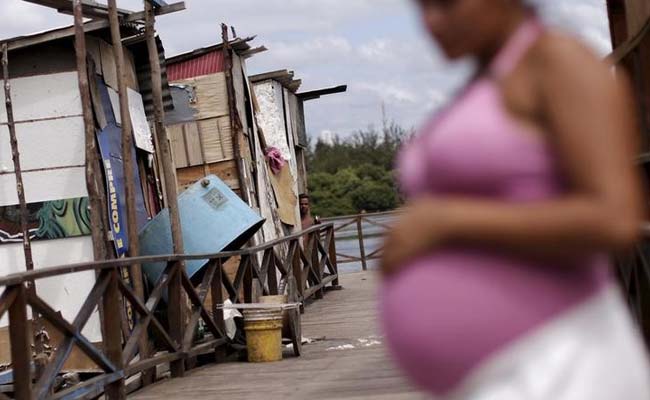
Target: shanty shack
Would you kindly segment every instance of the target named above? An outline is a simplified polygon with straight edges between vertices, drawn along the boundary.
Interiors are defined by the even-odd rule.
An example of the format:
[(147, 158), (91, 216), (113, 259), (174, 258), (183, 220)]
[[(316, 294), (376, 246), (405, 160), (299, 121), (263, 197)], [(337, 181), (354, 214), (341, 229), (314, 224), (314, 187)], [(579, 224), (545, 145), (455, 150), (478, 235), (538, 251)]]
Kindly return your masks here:
[(324, 95), (346, 92), (346, 85), (301, 93), (297, 93), (303, 81), (294, 78), (294, 72), (285, 70), (279, 70), (248, 77), (254, 88), (255, 99), (257, 103), (256, 114), (256, 120), (267, 147), (277, 149), (282, 157), (287, 162), (288, 168), (271, 177), (272, 187), (277, 201), (281, 221), (286, 225), (300, 224), (300, 208), (296, 205), (294, 194), (307, 193), (307, 178), (306, 155), (308, 143), (305, 121), (304, 106), (305, 101), (317, 99)]
[(267, 220), (255, 240), (258, 244), (301, 230), (298, 196), (306, 191), (307, 183), (305, 152), (307, 145), (303, 101), (317, 98), (321, 95), (346, 91), (345, 86), (302, 94), (297, 93), (302, 81), (294, 79), (292, 72), (284, 70), (248, 77), (246, 60), (255, 54), (265, 51), (264, 47), (253, 48), (250, 44), (254, 38), (239, 38), (216, 45), (199, 49), (167, 59), (168, 76), (175, 109), (166, 114), (166, 123), (172, 146), (173, 156), (177, 171), (179, 189), (185, 188), (208, 174), (216, 174)]
[[(75, 54), (74, 29), (69, 27), (0, 41), (8, 45), (9, 77), (18, 150), (28, 212), (28, 225), (35, 269), (94, 260), (90, 218), (86, 174), (84, 121)], [(127, 250), (124, 171), (121, 156), (121, 125), (115, 56), (107, 23), (86, 23), (86, 41), (89, 60), (89, 75), (101, 168), (96, 184), (104, 190), (106, 209), (103, 214), (110, 232), (104, 232), (114, 257), (122, 256)], [(135, 171), (136, 182), (137, 224), (141, 227), (163, 207), (156, 177), (154, 146), (147, 118), (153, 111), (148, 55), (144, 37), (138, 29), (125, 26), (122, 30), (130, 115), (135, 139), (132, 151), (137, 161)], [(23, 251), (19, 204), (4, 93), (0, 91), (0, 126), (0, 276), (25, 271), (26, 265)], [(35, 290), (53, 309), (69, 320), (74, 318), (95, 282), (95, 273), (91, 271), (38, 280)], [(94, 364), (75, 348), (66, 365), (67, 370), (87, 370), (95, 368)], [(96, 310), (82, 332), (91, 342), (101, 342), (102, 336), (98, 315)], [(10, 362), (7, 321), (4, 317), (0, 322), (0, 364)], [(52, 347), (60, 340), (56, 329), (49, 329), (45, 324)], [(165, 83), (166, 104), (171, 105), (171, 96)]]

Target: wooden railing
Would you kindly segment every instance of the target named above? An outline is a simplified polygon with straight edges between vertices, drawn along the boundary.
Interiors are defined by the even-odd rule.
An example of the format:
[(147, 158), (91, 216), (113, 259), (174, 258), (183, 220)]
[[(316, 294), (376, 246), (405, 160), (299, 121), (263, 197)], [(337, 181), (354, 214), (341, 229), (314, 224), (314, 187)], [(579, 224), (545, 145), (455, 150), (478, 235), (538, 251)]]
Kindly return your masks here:
[[(144, 257), (78, 264), (37, 270), (0, 278), (0, 288), (6, 288), (0, 297), (0, 318), (8, 311), (14, 393), (16, 399), (75, 398), (94, 398), (105, 392), (108, 399), (122, 399), (126, 396), (125, 379), (141, 372), (150, 371), (158, 365), (169, 363), (172, 377), (184, 376), (187, 361), (200, 354), (208, 353), (228, 344), (220, 301), (214, 300), (210, 311), (205, 304), (209, 292), (212, 299), (229, 299), (234, 303), (252, 302), (255, 288), (265, 295), (278, 294), (282, 281), (289, 282), (290, 297), (298, 301), (322, 298), (327, 284), (338, 286), (338, 274), (333, 224), (317, 225), (303, 232), (253, 248), (208, 255), (176, 255)], [(85, 271), (97, 271), (96, 282), (73, 321), (69, 322), (29, 288), (38, 280)], [(28, 307), (48, 322), (64, 336), (38, 378), (32, 372), (32, 352), (29, 339), (32, 335), (28, 318)], [(75, 345), (102, 370), (94, 378), (62, 391), (54, 392), (52, 386)], [(120, 269), (151, 262), (166, 262), (166, 267), (146, 299), (140, 299), (120, 277)], [(81, 333), (96, 307), (100, 309), (103, 337), (102, 347), (94, 344)], [(209, 259), (199, 286), (195, 288), (184, 268), (184, 261)], [(123, 301), (128, 302), (139, 316), (132, 331), (124, 333)], [(155, 341), (160, 348), (138, 357), (138, 345), (142, 337)], [(225, 261), (232, 257), (241, 257), (234, 279), (230, 280), (223, 267)], [(163, 298), (164, 292), (168, 295), (166, 321), (161, 321), (155, 312)], [(196, 339), (196, 330), (201, 319), (210, 333), (203, 339)], [(191, 305), (191, 310), (186, 305), (185, 296)], [(7, 397), (0, 393), (0, 399)]]
[(632, 313), (638, 324), (649, 348), (650, 348), (650, 225), (646, 225), (643, 230), (644, 235), (642, 240), (636, 245), (634, 251), (624, 256), (619, 256), (617, 260), (619, 280), (626, 296)]
[(368, 261), (379, 259), (381, 258), (383, 249), (381, 245), (370, 253), (367, 253), (366, 240), (369, 236), (367, 231), (364, 232), (364, 224), (380, 228), (380, 232), (373, 232), (372, 237), (383, 237), (390, 227), (387, 223), (378, 222), (377, 219), (384, 217), (391, 217), (397, 215), (398, 211), (390, 212), (370, 213), (329, 218), (324, 218), (322, 222), (334, 224), (334, 231), (339, 233), (337, 239), (341, 240), (345, 240), (347, 236), (339, 234), (347, 228), (353, 227), (352, 234), (348, 239), (358, 239), (359, 256), (352, 254), (346, 254), (339, 251), (336, 255), (338, 264), (356, 263), (360, 263), (365, 272), (368, 268)]

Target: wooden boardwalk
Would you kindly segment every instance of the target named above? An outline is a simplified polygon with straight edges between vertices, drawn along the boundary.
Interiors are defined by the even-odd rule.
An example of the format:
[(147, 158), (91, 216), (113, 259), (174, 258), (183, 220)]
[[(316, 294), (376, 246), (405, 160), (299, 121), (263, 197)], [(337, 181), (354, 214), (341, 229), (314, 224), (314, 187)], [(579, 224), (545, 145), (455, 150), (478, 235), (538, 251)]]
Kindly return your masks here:
[(230, 363), (211, 365), (193, 370), (184, 378), (163, 381), (133, 394), (129, 398), (140, 400), (159, 399), (220, 399), (237, 400), (260, 399), (365, 399), (422, 400), (427, 398), (409, 386), (387, 357), (377, 325), (376, 300), (377, 278), (373, 272), (342, 275), (341, 282), (345, 289), (341, 291), (328, 292), (324, 298), (308, 306), (303, 318), (303, 336), (310, 338), (325, 338), (321, 341), (303, 346), (303, 357), (295, 358), (285, 351), (285, 358), (282, 362), (266, 364)]

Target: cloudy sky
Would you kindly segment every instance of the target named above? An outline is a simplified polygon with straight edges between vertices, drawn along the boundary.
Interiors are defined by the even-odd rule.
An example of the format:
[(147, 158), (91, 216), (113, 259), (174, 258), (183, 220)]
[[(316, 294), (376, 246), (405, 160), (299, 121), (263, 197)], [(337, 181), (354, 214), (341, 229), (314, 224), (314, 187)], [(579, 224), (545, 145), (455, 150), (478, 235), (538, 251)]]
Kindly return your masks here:
[[(168, 56), (221, 41), (219, 23), (224, 22), (235, 27), (239, 36), (258, 35), (254, 45), (265, 45), (270, 51), (253, 57), (248, 64), (250, 74), (279, 69), (292, 69), (303, 82), (302, 91), (348, 83), (348, 93), (310, 102), (306, 108), (308, 130), (312, 137), (331, 134), (345, 136), (355, 131), (381, 122), (383, 103), (388, 118), (406, 127), (417, 126), (428, 114), (448, 101), (471, 69), (471, 64), (467, 62), (448, 64), (424, 34), (410, 0), (185, 0), (188, 10), (159, 18), (158, 28)], [(536, 0), (542, 7), (542, 12), (550, 23), (570, 30), (584, 39), (602, 56), (611, 50), (604, 0)], [(0, 0), (0, 39), (70, 24), (72, 17), (58, 14), (53, 10), (16, 0)], [(118, 7), (135, 10), (142, 9), (142, 0), (118, 0)]]

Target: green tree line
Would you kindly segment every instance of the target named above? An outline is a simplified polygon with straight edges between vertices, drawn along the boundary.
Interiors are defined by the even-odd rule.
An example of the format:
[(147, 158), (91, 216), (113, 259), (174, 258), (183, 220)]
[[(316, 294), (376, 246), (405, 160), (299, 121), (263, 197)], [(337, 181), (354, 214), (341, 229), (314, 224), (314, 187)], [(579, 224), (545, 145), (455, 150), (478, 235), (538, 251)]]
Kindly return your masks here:
[(370, 128), (358, 132), (346, 139), (336, 137), (331, 141), (327, 142), (320, 140), (314, 145), (309, 147), (308, 159), (309, 189), (313, 213), (322, 217), (329, 217), (354, 214), (365, 212), (376, 212), (392, 210), (400, 205), (401, 200), (397, 187), (394, 166), (394, 160), (403, 143), (413, 134), (412, 130), (407, 130), (393, 123), (387, 124), (381, 129)]

